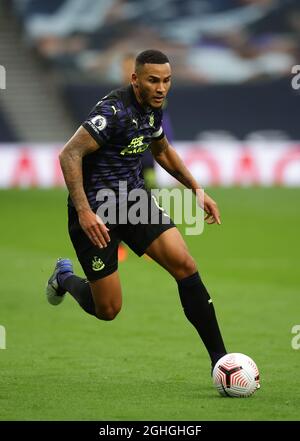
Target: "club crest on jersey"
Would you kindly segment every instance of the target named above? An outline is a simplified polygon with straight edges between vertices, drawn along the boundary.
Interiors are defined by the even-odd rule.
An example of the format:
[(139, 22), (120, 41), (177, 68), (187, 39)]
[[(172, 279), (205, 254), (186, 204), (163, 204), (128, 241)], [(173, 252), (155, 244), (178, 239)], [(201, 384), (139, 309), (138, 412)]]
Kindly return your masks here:
[(92, 262), (92, 267), (93, 271), (98, 271), (102, 270), (105, 266), (104, 262), (98, 257), (96, 256), (94, 256)]
[(107, 121), (105, 117), (100, 115), (96, 115), (95, 117), (91, 118), (91, 122), (96, 129), (98, 130), (96, 131), (103, 131), (107, 124)]
[(154, 126), (154, 115), (152, 112), (149, 117), (149, 126), (152, 127)]
[(127, 155), (141, 153), (145, 151), (148, 147), (149, 144), (144, 144), (143, 142), (144, 136), (140, 136), (132, 139), (129, 145), (120, 152), (121, 155)]

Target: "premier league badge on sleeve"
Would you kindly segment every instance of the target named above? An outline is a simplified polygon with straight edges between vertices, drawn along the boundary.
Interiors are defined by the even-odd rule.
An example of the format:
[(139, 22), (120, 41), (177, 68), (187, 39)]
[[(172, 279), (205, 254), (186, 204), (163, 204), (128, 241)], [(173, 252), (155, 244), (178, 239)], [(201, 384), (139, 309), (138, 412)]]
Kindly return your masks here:
[(92, 123), (98, 131), (100, 131), (104, 130), (107, 124), (107, 121), (105, 117), (100, 115), (98, 115), (90, 119)]

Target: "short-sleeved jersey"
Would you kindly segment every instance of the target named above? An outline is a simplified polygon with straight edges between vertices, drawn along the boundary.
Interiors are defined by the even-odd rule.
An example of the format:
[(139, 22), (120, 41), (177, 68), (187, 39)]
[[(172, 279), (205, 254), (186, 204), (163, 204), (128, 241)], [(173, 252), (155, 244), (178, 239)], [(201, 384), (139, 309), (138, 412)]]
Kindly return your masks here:
[(96, 199), (98, 190), (108, 188), (114, 190), (118, 198), (119, 181), (126, 181), (128, 193), (132, 189), (145, 187), (141, 172), (141, 156), (154, 139), (161, 139), (164, 135), (162, 127), (162, 109), (144, 108), (138, 103), (131, 85), (130, 86), (113, 91), (98, 102), (82, 125), (99, 144), (99, 149), (83, 158), (83, 184), (90, 206), (95, 210), (99, 205)]

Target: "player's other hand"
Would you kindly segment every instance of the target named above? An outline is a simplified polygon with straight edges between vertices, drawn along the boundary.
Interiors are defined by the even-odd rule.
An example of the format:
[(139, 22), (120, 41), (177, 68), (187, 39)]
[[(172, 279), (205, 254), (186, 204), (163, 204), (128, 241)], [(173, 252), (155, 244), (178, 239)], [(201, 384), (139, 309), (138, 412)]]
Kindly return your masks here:
[(105, 225), (99, 216), (91, 210), (86, 210), (78, 212), (80, 226), (94, 245), (100, 248), (106, 247), (110, 239), (108, 232), (109, 230)]
[(205, 220), (208, 224), (212, 224), (216, 223), (220, 225), (221, 223), (220, 215), (218, 207), (216, 202), (209, 196), (204, 192), (202, 190), (200, 193), (200, 199), (199, 203), (201, 207), (202, 207), (206, 214), (205, 216)]

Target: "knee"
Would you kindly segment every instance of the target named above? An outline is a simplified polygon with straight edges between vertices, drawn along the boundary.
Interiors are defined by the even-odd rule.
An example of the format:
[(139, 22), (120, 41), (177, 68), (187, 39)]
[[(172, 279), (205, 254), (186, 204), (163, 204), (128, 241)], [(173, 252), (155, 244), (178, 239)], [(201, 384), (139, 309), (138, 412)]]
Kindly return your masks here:
[(176, 280), (180, 280), (189, 276), (197, 272), (197, 267), (195, 262), (193, 258), (188, 254), (185, 255), (184, 254), (180, 260), (179, 265), (177, 265), (175, 270), (174, 272), (174, 276)]
[(121, 306), (109, 305), (106, 306), (96, 307), (96, 317), (101, 320), (107, 321), (111, 321), (115, 319), (116, 315), (117, 316), (121, 309)]

